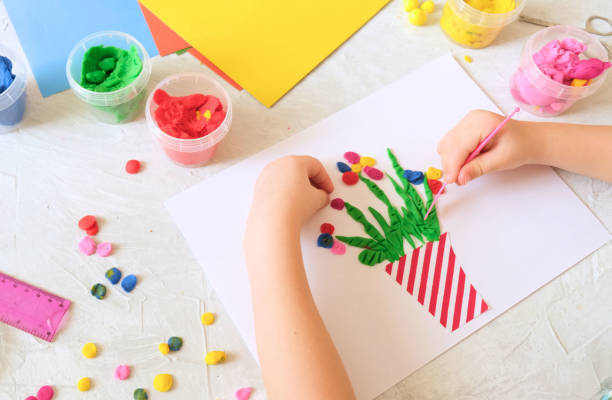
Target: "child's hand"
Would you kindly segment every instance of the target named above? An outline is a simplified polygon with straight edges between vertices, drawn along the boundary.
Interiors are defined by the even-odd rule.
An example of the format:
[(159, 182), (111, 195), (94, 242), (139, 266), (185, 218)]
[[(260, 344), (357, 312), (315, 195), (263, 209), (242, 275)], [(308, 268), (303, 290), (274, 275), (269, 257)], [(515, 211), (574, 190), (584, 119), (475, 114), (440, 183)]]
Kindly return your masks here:
[(289, 232), (299, 233), (301, 226), (318, 210), (326, 205), (329, 200), (329, 195), (334, 189), (333, 184), (327, 172), (319, 160), (306, 156), (287, 156), (279, 159), (267, 165), (262, 171), (257, 181), (248, 223), (247, 235), (257, 236), (266, 235), (268, 227), (275, 229), (281, 227)]
[(462, 185), (484, 174), (495, 171), (514, 168), (532, 162), (539, 147), (537, 143), (537, 132), (531, 134), (529, 128), (522, 121), (510, 120), (487, 145), (479, 155), (469, 163), (461, 167), (468, 156), (478, 145), (505, 117), (485, 110), (472, 110), (452, 129), (444, 136), (438, 145), (438, 149), (442, 162), (444, 174), (444, 180), (449, 183), (455, 183)]

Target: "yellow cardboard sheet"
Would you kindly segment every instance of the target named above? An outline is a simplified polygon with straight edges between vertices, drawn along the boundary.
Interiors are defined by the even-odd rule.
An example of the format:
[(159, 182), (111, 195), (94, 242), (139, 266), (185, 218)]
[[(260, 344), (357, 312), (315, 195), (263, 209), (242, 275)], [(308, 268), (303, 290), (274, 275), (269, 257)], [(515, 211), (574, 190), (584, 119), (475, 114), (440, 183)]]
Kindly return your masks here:
[(144, 5), (186, 41), (202, 53), (223, 71), (265, 105), (270, 107), (381, 9), (389, 0), (166, 0), (140, 0)]

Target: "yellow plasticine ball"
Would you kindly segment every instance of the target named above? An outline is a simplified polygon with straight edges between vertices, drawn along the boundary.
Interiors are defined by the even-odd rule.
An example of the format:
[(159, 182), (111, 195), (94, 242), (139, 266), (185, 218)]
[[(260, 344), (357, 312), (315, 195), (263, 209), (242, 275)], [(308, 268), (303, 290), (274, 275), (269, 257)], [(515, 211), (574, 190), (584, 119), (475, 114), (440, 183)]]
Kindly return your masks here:
[(91, 382), (90, 378), (86, 377), (82, 378), (77, 382), (77, 389), (82, 392), (84, 392), (90, 390), (91, 386)]
[(153, 385), (156, 390), (160, 392), (166, 392), (170, 390), (172, 388), (173, 384), (173, 376), (169, 374), (159, 374), (155, 376), (154, 380)]
[(84, 357), (89, 358), (95, 358), (97, 355), (97, 348), (95, 344), (93, 343), (87, 343), (83, 346), (82, 351), (82, 353)]
[(201, 321), (203, 325), (210, 325), (214, 323), (215, 319), (214, 314), (210, 312), (205, 312), (201, 317)]
[(429, 167), (426, 172), (426, 175), (427, 179), (436, 179), (436, 180), (440, 179), (442, 175), (442, 171), (438, 169), (433, 167)]
[(357, 173), (361, 172), (362, 168), (362, 165), (358, 163), (351, 165), (351, 170), (356, 173)]
[(226, 359), (226, 355), (224, 351), (211, 351), (206, 354), (205, 359), (206, 364), (211, 365), (215, 365), (224, 362)]
[(360, 158), (360, 164), (365, 167), (365, 166), (369, 166), (371, 167), (375, 165), (376, 164), (376, 160), (374, 158), (370, 157), (365, 157), (365, 156)]
[(467, 63), (471, 63), (473, 60), (469, 55), (465, 55), (464, 58), (464, 59)]
[(158, 347), (158, 351), (159, 350), (161, 354), (165, 355), (169, 354), (170, 350), (169, 345), (166, 343), (160, 343)]
[(417, 0), (404, 0), (403, 2), (405, 11), (409, 12), (413, 10), (414, 9), (419, 7), (419, 1)]
[(427, 0), (421, 5), (421, 9), (425, 11), (427, 13), (433, 13), (435, 9), (435, 3), (431, 0)]
[(425, 11), (420, 8), (416, 8), (410, 12), (408, 18), (410, 23), (414, 25), (419, 26), (425, 25), (427, 21), (427, 15)]
[(203, 115), (204, 115), (204, 117), (208, 120), (210, 120), (211, 116), (211, 112), (210, 110), (206, 110)]

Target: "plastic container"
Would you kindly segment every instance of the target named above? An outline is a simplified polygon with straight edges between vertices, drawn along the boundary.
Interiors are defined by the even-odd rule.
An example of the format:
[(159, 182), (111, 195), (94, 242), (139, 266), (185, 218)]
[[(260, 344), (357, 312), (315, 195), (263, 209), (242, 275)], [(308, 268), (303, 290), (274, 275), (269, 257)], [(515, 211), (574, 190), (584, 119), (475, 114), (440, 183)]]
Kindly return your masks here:
[[(131, 35), (116, 31), (102, 31), (90, 35), (78, 42), (69, 55), (66, 67), (66, 72), (69, 84), (75, 94), (82, 100), (91, 106), (92, 113), (101, 122), (111, 124), (121, 124), (129, 121), (141, 111), (146, 96), (145, 89), (151, 74), (151, 62), (148, 54), (144, 47)], [(109, 92), (95, 92), (80, 86), (83, 57), (86, 51), (91, 47), (100, 45), (111, 46), (128, 50), (134, 45), (142, 62), (142, 70), (136, 79), (124, 88)]]
[(470, 48), (483, 48), (491, 44), (496, 38), (504, 27), (517, 19), (525, 6), (527, 0), (516, 0), (514, 10), (504, 13), (489, 13), (481, 11), (469, 5), (463, 0), (448, 0), (445, 4), (440, 22), (440, 26), (447, 36), (453, 41), (462, 46)]
[(539, 116), (548, 117), (559, 115), (564, 112), (577, 101), (595, 93), (601, 86), (605, 80), (609, 70), (604, 71), (600, 76), (591, 80), (589, 85), (581, 87), (574, 87), (555, 81), (543, 73), (538, 67), (533, 59), (533, 55), (551, 41), (560, 40), (571, 37), (578, 40), (587, 46), (586, 51), (579, 56), (583, 58), (598, 58), (604, 61), (608, 61), (608, 53), (602, 44), (593, 36), (584, 30), (571, 26), (554, 26), (539, 31), (530, 37), (523, 48), (519, 67), (513, 76), (510, 85), (512, 95), (521, 108)]
[[(206, 164), (213, 156), (218, 146), (230, 129), (232, 118), (232, 106), (230, 97), (223, 87), (213, 79), (203, 74), (197, 73), (180, 73), (169, 76), (158, 84), (149, 96), (145, 110), (147, 123), (154, 137), (168, 157), (178, 165), (188, 167), (198, 167)], [(203, 137), (195, 139), (180, 139), (167, 134), (159, 128), (153, 116), (158, 106), (153, 100), (154, 94), (157, 89), (162, 89), (172, 96), (184, 96), (199, 93), (218, 97), (226, 113), (225, 119), (214, 131)]]
[(20, 59), (16, 57), (10, 49), (0, 45), (0, 55), (9, 58), (12, 63), (12, 72), (15, 77), (13, 81), (7, 89), (0, 94), (0, 134), (9, 132), (17, 128), (22, 121), (26, 106), (26, 85), (27, 79), (24, 66)]

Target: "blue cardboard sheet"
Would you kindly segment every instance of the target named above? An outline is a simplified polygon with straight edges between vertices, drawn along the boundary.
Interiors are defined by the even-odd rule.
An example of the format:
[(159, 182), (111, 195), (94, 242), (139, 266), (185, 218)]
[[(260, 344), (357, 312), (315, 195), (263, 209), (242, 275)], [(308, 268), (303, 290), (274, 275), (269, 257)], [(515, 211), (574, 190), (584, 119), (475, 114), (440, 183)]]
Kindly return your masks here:
[(130, 34), (143, 44), (150, 56), (158, 55), (158, 51), (139, 6), (137, 0), (5, 0), (4, 3), (30, 65), (43, 97), (65, 90), (69, 87), (65, 72), (67, 58), (71, 50), (79, 40), (92, 33), (107, 30), (116, 30)]

